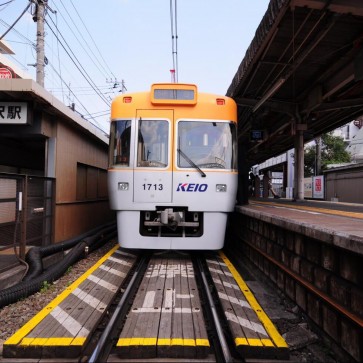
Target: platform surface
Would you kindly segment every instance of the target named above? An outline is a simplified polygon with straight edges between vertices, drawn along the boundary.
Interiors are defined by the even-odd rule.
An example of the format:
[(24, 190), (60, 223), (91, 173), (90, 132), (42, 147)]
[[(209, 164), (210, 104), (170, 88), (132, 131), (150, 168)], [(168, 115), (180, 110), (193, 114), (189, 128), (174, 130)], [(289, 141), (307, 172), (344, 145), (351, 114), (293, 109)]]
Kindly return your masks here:
[(294, 202), (290, 200), (265, 198), (257, 198), (249, 200), (249, 204), (236, 206), (236, 211), (258, 219), (267, 221), (283, 228), (300, 233), (357, 253), (363, 254), (363, 205), (359, 204), (341, 203), (336, 203), (320, 201), (304, 201)]

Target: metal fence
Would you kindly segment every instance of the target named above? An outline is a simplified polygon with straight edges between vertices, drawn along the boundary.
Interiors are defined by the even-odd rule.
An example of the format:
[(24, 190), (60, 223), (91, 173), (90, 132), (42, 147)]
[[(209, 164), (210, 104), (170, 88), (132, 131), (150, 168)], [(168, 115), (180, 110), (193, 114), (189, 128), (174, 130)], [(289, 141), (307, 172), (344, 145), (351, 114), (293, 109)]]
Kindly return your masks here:
[(55, 187), (55, 179), (44, 177), (24, 175), (0, 173), (0, 272), (9, 268), (9, 265), (17, 264), (17, 256), (24, 260), (27, 249), (32, 246), (44, 246), (52, 243), (54, 234), (54, 209)]

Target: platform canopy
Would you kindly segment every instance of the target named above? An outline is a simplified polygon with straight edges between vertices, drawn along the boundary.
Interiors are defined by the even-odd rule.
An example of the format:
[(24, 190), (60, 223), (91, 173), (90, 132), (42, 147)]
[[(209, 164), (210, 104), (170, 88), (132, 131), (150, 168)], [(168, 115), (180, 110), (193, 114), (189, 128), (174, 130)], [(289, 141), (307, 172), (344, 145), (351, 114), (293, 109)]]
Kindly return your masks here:
[(298, 130), (304, 130), (304, 141), (306, 142), (353, 120), (363, 114), (363, 0), (271, 0), (267, 10), (243, 59), (227, 91), (227, 96), (234, 98), (238, 105), (239, 142), (245, 144), (247, 149), (247, 162), (251, 166), (284, 152), (294, 146), (294, 136)]

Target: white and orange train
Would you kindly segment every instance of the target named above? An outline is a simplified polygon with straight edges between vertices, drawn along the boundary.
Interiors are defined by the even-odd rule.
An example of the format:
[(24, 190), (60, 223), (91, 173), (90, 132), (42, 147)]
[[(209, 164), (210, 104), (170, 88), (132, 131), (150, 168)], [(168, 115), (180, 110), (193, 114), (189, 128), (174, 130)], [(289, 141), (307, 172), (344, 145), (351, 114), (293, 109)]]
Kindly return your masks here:
[(122, 94), (113, 100), (111, 110), (110, 145), (109, 158), (108, 181), (110, 207), (117, 212), (118, 237), (120, 245), (125, 248), (181, 250), (215, 250), (223, 247), (228, 213), (235, 209), (237, 185), (237, 105), (231, 98), (198, 92), (197, 86), (190, 84), (168, 83), (166, 84), (153, 84), (149, 92)]

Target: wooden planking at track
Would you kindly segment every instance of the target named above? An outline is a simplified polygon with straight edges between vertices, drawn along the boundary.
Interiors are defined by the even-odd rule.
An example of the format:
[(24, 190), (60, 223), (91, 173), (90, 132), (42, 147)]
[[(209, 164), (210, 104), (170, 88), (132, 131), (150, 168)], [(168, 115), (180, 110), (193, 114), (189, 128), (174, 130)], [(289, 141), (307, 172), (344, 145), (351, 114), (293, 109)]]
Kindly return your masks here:
[(155, 254), (151, 260), (121, 333), (117, 345), (117, 351), (120, 357), (125, 358), (202, 358), (207, 356), (209, 351), (209, 343), (206, 331), (198, 292), (194, 278), (194, 270), (189, 256), (181, 257), (171, 252), (164, 254)]
[(60, 356), (64, 358), (78, 356), (113, 299), (115, 293), (120, 287), (136, 260), (136, 256), (120, 249), (116, 246), (60, 295), (4, 343), (4, 357), (36, 358), (45, 357), (53, 358)]
[(249, 289), (233, 266), (221, 251), (219, 254), (211, 253), (207, 255), (207, 264), (216, 288), (223, 312), (227, 321), (236, 347), (242, 356), (250, 358), (277, 358), (288, 358), (288, 348), (285, 342), (255, 299), (252, 293)]

